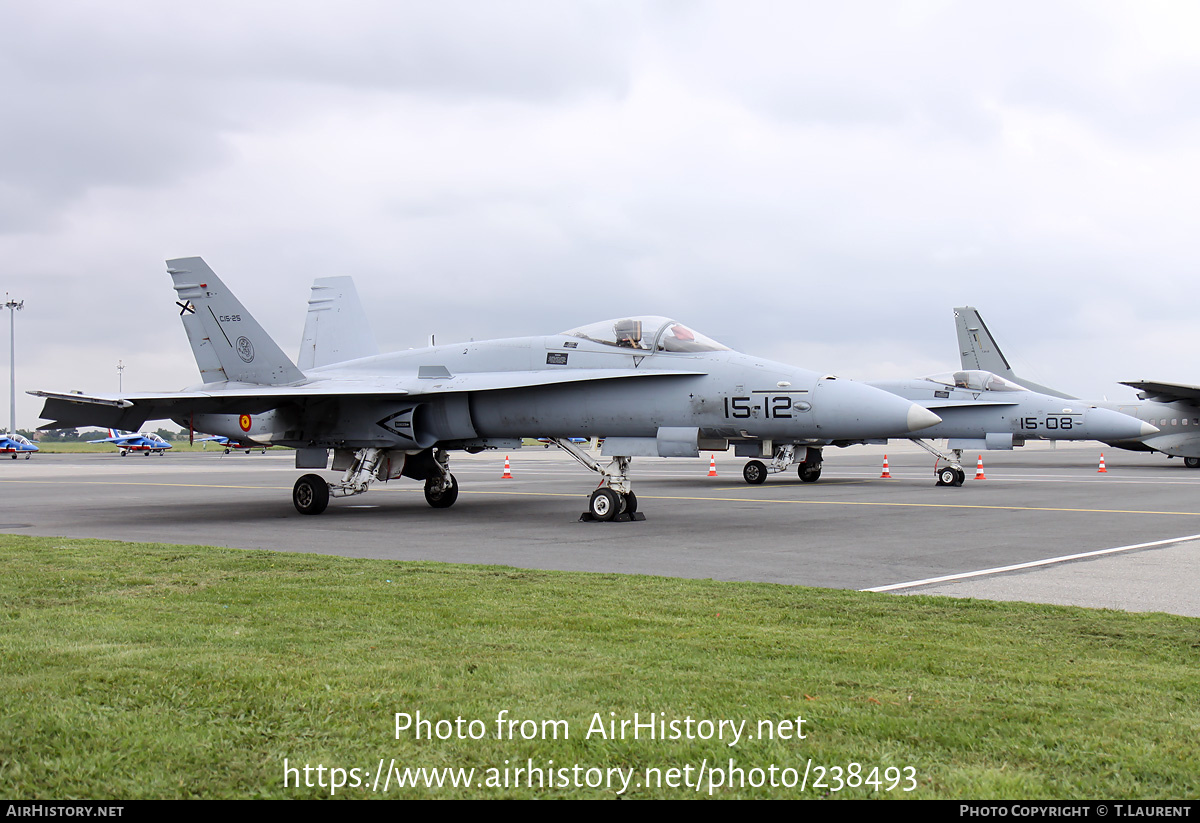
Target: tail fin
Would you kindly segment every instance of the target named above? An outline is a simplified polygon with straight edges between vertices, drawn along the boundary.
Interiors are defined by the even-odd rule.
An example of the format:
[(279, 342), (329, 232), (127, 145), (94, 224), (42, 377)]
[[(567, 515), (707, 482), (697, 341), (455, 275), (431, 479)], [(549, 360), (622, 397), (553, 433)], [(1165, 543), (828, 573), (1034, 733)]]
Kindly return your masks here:
[(297, 363), (300, 369), (305, 370), (374, 355), (380, 353), (351, 276), (317, 278), (312, 286), (302, 343)]
[(963, 369), (972, 370), (976, 369), (992, 372), (1032, 391), (1066, 399), (1077, 399), (1072, 396), (1019, 377), (1014, 374), (1009, 363), (994, 340), (975, 307), (959, 307), (954, 309), (955, 319), (960, 350), (960, 361)]
[(200, 257), (167, 260), (167, 266), (177, 292), (185, 329), (205, 383), (223, 380), (270, 385), (286, 384), (302, 380), (304, 376), (232, 293)]

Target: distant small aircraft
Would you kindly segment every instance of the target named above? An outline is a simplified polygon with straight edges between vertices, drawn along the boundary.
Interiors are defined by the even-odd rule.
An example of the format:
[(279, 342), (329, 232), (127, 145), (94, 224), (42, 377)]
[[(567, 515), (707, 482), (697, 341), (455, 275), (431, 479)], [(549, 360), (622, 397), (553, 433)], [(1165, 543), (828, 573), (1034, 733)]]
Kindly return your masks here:
[(142, 452), (148, 456), (152, 453), (164, 454), (166, 450), (172, 449), (172, 445), (156, 434), (152, 433), (129, 433), (111, 429), (107, 429), (110, 437), (88, 441), (90, 443), (111, 443), (118, 447), (121, 457), (125, 456), (131, 451)]
[(4, 434), (0, 433), (0, 453), (6, 453), (11, 454), (12, 459), (16, 460), (19, 453), (24, 453), (26, 460), (30, 459), (32, 453), (38, 451), (38, 447), (21, 435), (17, 434)]
[(248, 441), (241, 441), (224, 436), (218, 435), (213, 435), (199, 438), (195, 438), (195, 442), (215, 442), (224, 448), (224, 453), (228, 454), (234, 451), (245, 451), (246, 454), (250, 454), (253, 449), (261, 449), (262, 454), (266, 453), (267, 447)]

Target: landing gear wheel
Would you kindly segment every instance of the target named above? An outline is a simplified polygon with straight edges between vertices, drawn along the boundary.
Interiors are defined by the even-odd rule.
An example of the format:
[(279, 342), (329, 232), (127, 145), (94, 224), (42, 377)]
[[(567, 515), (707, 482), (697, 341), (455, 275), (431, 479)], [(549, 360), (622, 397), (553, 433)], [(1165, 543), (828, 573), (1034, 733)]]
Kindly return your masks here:
[(11, 456), (13, 460), (16, 460), (18, 457), (16, 453), (13, 453)]
[(619, 514), (622, 508), (620, 494), (608, 488), (600, 488), (593, 492), (589, 501), (589, 512), (597, 521), (611, 521)]
[(822, 467), (820, 463), (815, 464), (801, 463), (798, 469), (798, 475), (801, 481), (808, 483), (815, 482), (819, 479), (821, 475)]
[(744, 466), (743, 473), (744, 480), (749, 484), (754, 485), (763, 484), (767, 477), (767, 470), (765, 464), (760, 461), (754, 460), (749, 462)]
[(436, 488), (440, 485), (434, 477), (426, 480), (424, 491), (426, 501), (432, 508), (448, 508), (456, 502), (459, 492), (459, 487), (456, 479), (450, 474), (450, 486), (444, 489)]
[(1184, 457), (1184, 465), (1188, 468), (1200, 468), (1200, 458), (1194, 457)]
[(961, 469), (954, 469), (956, 475), (956, 479), (953, 485), (955, 486), (960, 487), (964, 484), (966, 477), (965, 472)]
[(937, 485), (944, 486), (952, 486), (959, 485), (962, 481), (959, 480), (958, 474), (954, 468), (950, 467), (941, 468), (937, 473)]
[(637, 506), (638, 504), (636, 495), (631, 491), (624, 495), (624, 513), (631, 515), (637, 511)]
[(322, 513), (327, 507), (330, 495), (328, 483), (321, 477), (315, 474), (306, 474), (297, 480), (293, 489), (293, 503), (298, 512), (305, 515), (316, 515)]

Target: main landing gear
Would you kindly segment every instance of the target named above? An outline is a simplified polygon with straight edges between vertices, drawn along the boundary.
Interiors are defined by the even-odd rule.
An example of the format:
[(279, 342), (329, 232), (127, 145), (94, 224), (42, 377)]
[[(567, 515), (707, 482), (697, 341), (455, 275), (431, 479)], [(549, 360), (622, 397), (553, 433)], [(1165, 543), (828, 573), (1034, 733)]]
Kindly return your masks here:
[(939, 462), (944, 461), (950, 464), (939, 468), (935, 466), (936, 486), (944, 486), (961, 487), (965, 481), (966, 474), (961, 465), (962, 450), (958, 449), (953, 450), (953, 457), (942, 453), (924, 441), (916, 438), (910, 438), (911, 441), (938, 458)]
[(589, 497), (588, 510), (579, 517), (581, 522), (625, 522), (645, 520), (645, 515), (638, 511), (638, 500), (632, 491), (628, 473), (631, 457), (614, 456), (608, 466), (603, 466), (590, 455), (580, 449), (568, 439), (558, 438), (549, 438), (550, 442), (567, 453), (583, 466), (602, 475), (601, 485)]
[(305, 515), (316, 515), (324, 512), (331, 497), (345, 497), (365, 493), (373, 481), (391, 479), (404, 475), (425, 480), (424, 494), (427, 502), (432, 508), (447, 509), (456, 502), (459, 492), (458, 482), (448, 470), (448, 454), (442, 450), (428, 450), (410, 457), (401, 452), (390, 455), (383, 449), (367, 448), (356, 451), (352, 463), (339, 482), (329, 483), (318, 474), (301, 475), (293, 487), (293, 504), (298, 512)]
[(764, 483), (768, 475), (781, 472), (796, 463), (799, 479), (804, 482), (815, 482), (820, 478), (822, 469), (822, 449), (807, 447), (803, 461), (796, 461), (796, 446), (790, 444), (775, 447), (770, 463), (754, 460), (748, 462), (743, 468), (743, 478), (748, 484), (757, 485)]

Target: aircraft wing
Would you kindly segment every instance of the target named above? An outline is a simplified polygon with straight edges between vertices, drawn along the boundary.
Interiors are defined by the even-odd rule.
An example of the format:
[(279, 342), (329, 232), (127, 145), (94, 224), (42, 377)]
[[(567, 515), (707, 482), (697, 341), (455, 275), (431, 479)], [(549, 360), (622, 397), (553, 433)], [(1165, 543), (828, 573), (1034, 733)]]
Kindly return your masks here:
[(417, 397), (422, 395), (461, 392), (491, 391), (575, 382), (654, 377), (702, 376), (707, 372), (657, 370), (633, 371), (622, 369), (559, 369), (544, 371), (484, 372), (453, 375), (443, 369), (436, 373), (425, 372), (398, 378), (377, 376), (358, 378), (341, 376), (317, 380), (301, 385), (260, 385), (229, 383), (198, 391), (151, 393), (136, 395), (87, 395), (38, 391), (27, 392), (46, 400), (40, 417), (54, 421), (38, 428), (47, 429), (92, 426), (137, 430), (146, 420), (173, 419), (191, 414), (218, 413), (241, 413), (258, 414), (285, 404), (334, 397)]
[(1121, 381), (1121, 384), (1136, 388), (1145, 393), (1145, 399), (1156, 402), (1170, 402), (1183, 401), (1195, 404), (1200, 403), (1200, 386), (1174, 383), (1147, 381)]

